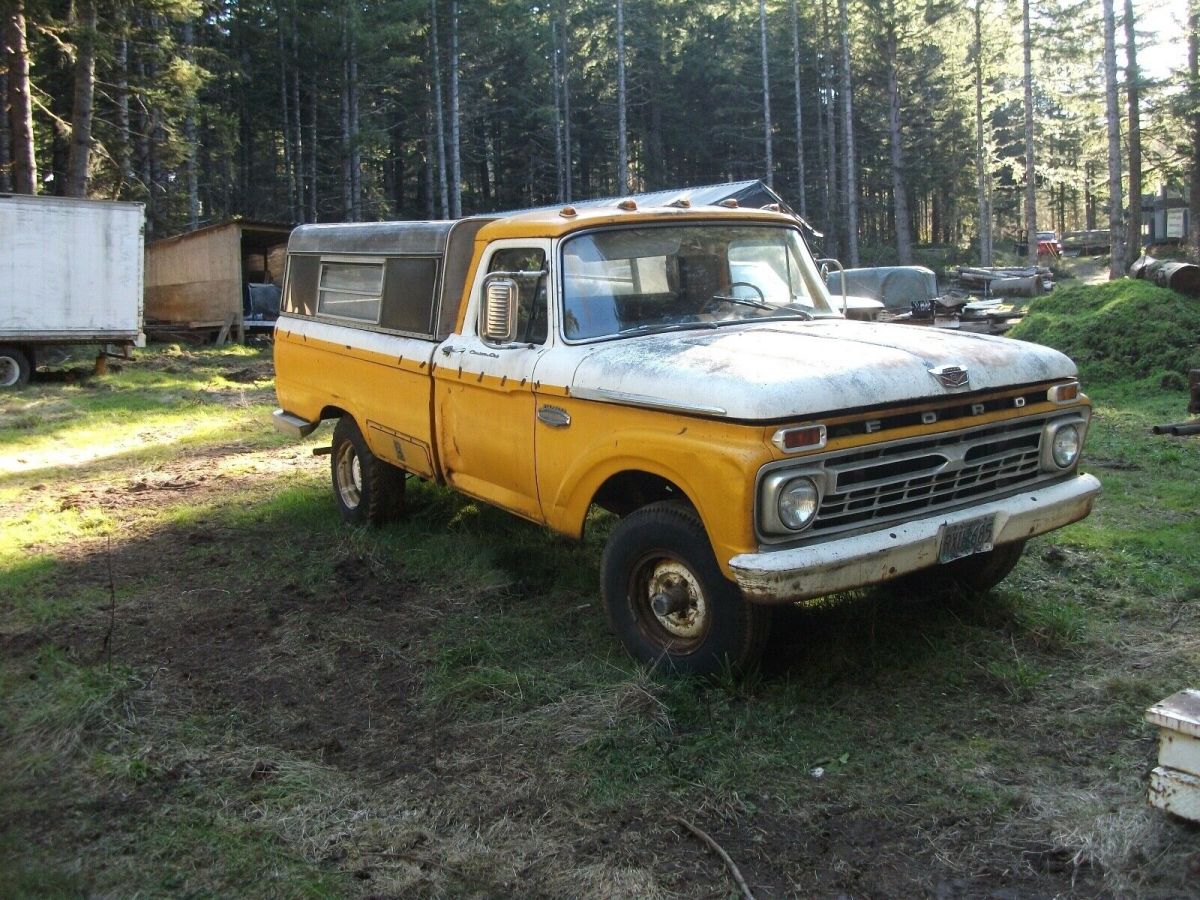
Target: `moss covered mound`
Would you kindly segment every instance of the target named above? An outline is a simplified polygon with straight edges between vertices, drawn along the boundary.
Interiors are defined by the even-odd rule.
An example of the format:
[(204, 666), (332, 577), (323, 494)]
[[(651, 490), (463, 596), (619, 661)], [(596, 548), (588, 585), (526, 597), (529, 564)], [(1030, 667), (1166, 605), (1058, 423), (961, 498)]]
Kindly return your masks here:
[(1162, 378), (1164, 386), (1183, 386), (1187, 369), (1200, 367), (1200, 300), (1138, 280), (1124, 279), (1099, 285), (1081, 285), (1059, 289), (1030, 303), (1026, 317), (1009, 332), (1008, 336), (1051, 346), (1074, 358), (1084, 376), (1095, 379)]

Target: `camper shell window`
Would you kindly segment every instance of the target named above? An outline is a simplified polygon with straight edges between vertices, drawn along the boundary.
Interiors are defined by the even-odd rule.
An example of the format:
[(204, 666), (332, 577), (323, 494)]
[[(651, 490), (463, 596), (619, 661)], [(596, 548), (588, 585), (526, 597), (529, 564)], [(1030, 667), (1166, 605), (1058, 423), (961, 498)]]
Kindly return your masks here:
[(384, 271), (383, 262), (323, 262), (320, 276), (317, 309), (318, 314), (372, 324), (379, 324)]

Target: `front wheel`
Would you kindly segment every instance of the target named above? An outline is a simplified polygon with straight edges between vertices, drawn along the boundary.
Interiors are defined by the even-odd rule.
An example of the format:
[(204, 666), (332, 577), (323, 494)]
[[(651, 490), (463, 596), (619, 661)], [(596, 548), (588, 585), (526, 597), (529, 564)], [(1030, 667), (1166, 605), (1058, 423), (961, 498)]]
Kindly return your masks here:
[(990, 551), (972, 555), (903, 576), (894, 583), (900, 589), (916, 593), (928, 593), (956, 589), (975, 594), (984, 594), (1005, 579), (1020, 561), (1025, 544), (1024, 540), (998, 546)]
[(641, 663), (684, 674), (705, 675), (721, 672), (725, 667), (738, 671), (751, 667), (759, 658), (770, 629), (771, 609), (745, 602), (737, 586), (725, 578), (718, 565), (702, 523), (693, 508), (676, 502), (649, 504), (626, 517), (613, 529), (602, 557), (602, 595), (609, 622), (629, 653)]
[(340, 418), (334, 432), (330, 457), (332, 485), (336, 503), (343, 520), (351, 524), (383, 525), (399, 517), (403, 510), (405, 479), (404, 473), (376, 457), (371, 451), (353, 419), (347, 415)]
[(13, 388), (25, 385), (29, 381), (32, 369), (30, 360), (26, 353), (20, 349), (10, 346), (0, 346), (0, 389)]

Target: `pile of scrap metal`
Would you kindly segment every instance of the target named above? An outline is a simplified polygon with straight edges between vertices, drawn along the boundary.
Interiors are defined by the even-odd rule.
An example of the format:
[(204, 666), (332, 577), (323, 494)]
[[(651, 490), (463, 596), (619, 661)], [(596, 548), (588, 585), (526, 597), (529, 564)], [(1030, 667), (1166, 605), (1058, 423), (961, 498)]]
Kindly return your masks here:
[(957, 270), (956, 286), (965, 291), (981, 291), (985, 299), (997, 296), (1006, 297), (1033, 297), (1053, 290), (1054, 284), (1051, 269), (1040, 266), (1003, 267), (975, 267), (959, 266)]
[(997, 334), (1007, 330), (1023, 313), (1014, 312), (1003, 301), (986, 297), (978, 299), (959, 289), (943, 293), (939, 290), (935, 273), (928, 268), (917, 266), (892, 266), (830, 271), (827, 276), (827, 284), (836, 304), (843, 291), (851, 298), (881, 301), (883, 308), (878, 317), (880, 321), (920, 325), (974, 332)]
[(1173, 260), (1158, 260), (1148, 255), (1143, 255), (1130, 266), (1128, 274), (1131, 278), (1147, 280), (1161, 287), (1166, 287), (1191, 296), (1200, 296), (1200, 266), (1189, 262)]

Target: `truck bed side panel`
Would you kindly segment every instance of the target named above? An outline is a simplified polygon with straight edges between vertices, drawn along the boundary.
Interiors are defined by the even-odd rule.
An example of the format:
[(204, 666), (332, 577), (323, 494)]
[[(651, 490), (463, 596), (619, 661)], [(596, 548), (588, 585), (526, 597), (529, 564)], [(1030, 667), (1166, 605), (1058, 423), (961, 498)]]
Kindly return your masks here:
[(436, 342), (325, 323), (283, 315), (276, 328), (275, 357), (278, 399), (283, 410), (313, 422), (328, 415), (331, 408), (351, 414), (375, 455), (426, 478), (437, 475), (432, 440), (431, 400), (432, 394), (431, 363)]

